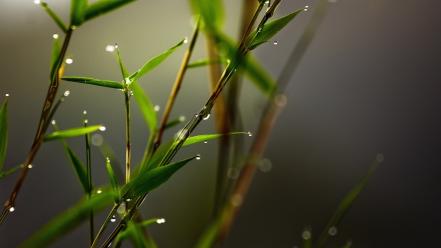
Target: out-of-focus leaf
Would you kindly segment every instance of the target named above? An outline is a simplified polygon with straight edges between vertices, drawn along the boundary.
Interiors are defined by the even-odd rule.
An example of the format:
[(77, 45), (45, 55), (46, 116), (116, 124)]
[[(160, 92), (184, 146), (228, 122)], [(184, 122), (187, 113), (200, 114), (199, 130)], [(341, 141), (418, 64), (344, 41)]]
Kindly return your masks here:
[(20, 169), (23, 168), (23, 165), (18, 165), (16, 166), (15, 166), (6, 170), (0, 172), (0, 179), (1, 179), (12, 174), (16, 172)]
[(8, 141), (8, 133), (7, 112), (7, 104), (8, 104), (7, 100), (5, 100), (0, 107), (0, 171), (2, 171), (4, 164), (4, 163), (6, 156), (7, 147)]
[(343, 248), (351, 248), (352, 246), (352, 241), (347, 241), (345, 245), (344, 244)]
[(90, 216), (90, 211), (97, 212), (110, 205), (113, 203), (114, 195), (113, 191), (103, 191), (102, 193), (93, 195), (90, 199), (86, 197), (73, 207), (55, 217), (48, 223), (41, 228), (28, 239), (22, 243), (19, 247), (26, 248), (31, 248), (46, 247), (53, 242), (76, 227), (80, 225), (82, 221), (87, 220)]
[(270, 22), (266, 23), (260, 31), (260, 32), (257, 30), (250, 34), (251, 39), (251, 43), (249, 45), (249, 49), (254, 49), (261, 44), (266, 42), (274, 36), (281, 30), (300, 13), (304, 11), (303, 9), (300, 9), (290, 14), (283, 17)]
[(42, 4), (40, 4), (46, 12), (53, 20), (56, 24), (64, 33), (68, 30), (66, 25), (65, 24), (57, 14), (49, 7), (47, 3), (43, 2), (40, 3)]
[(50, 79), (53, 80), (55, 76), (56, 72), (57, 65), (59, 64), (61, 57), (60, 59), (61, 44), (60, 39), (56, 38), (55, 38), (53, 42), (52, 53), (51, 53), (50, 72)]
[(188, 64), (187, 68), (189, 69), (202, 67), (205, 66), (209, 66), (207, 65), (222, 63), (222, 61), (211, 61), (208, 59), (201, 59), (203, 60), (198, 60), (193, 62), (189, 64)]
[(64, 147), (66, 154), (68, 157), (73, 166), (79, 180), (85, 192), (86, 193), (90, 192), (89, 181), (86, 170), (86, 168), (84, 165), (72, 150), (67, 144), (68, 143), (64, 142)]
[(87, 77), (70, 76), (68, 77), (63, 77), (62, 79), (66, 81), (92, 85), (106, 87), (108, 88), (123, 89), (123, 85), (121, 83), (114, 81), (108, 80), (104, 80)]
[(186, 159), (178, 162), (163, 166), (148, 170), (148, 171), (141, 173), (131, 181), (123, 187), (122, 192), (123, 190), (124, 194), (128, 193), (130, 196), (132, 198), (140, 196), (151, 191), (167, 181), (171, 176), (189, 162), (196, 158), (194, 157), (192, 158)]
[(85, 20), (88, 20), (93, 18), (111, 11), (122, 6), (131, 2), (136, 1), (134, 0), (99, 0), (91, 4), (89, 4), (85, 12)]
[(172, 128), (184, 122), (187, 119), (183, 116), (180, 117), (175, 119), (174, 119), (168, 122), (165, 126), (165, 130)]
[(172, 47), (155, 57), (146, 62), (140, 69), (131, 75), (130, 76), (130, 81), (136, 81), (141, 77), (155, 68), (171, 55), (175, 50), (183, 44), (184, 44), (184, 40), (181, 40), (181, 41)]
[(152, 103), (150, 99), (144, 92), (144, 91), (139, 84), (135, 81), (134, 80), (131, 84), (131, 89), (133, 90), (133, 94), (144, 119), (150, 131), (150, 135), (151, 135), (155, 132), (157, 123), (157, 119), (156, 112)]
[(208, 32), (215, 32), (220, 31), (223, 25), (224, 21), (224, 8), (222, 0), (191, 0), (190, 2), (194, 13), (201, 16), (205, 27)]
[(87, 8), (88, 1), (86, 0), (71, 0), (71, 11), (70, 15), (71, 25), (76, 26), (78, 26), (82, 24), (84, 20), (85, 12)]
[(210, 140), (216, 139), (223, 136), (224, 135), (228, 135), (249, 134), (246, 132), (230, 132), (232, 133), (224, 134), (209, 134), (192, 136), (188, 137), (185, 141), (183, 145), (183, 146), (187, 146), (198, 143), (204, 142)]
[[(270, 75), (257, 61), (250, 53), (245, 58), (245, 60), (240, 64), (240, 69), (244, 71), (246, 76), (255, 84), (257, 88), (261, 90), (265, 95), (270, 95), (273, 90), (275, 89), (276, 85), (275, 81)], [(235, 42), (230, 38), (222, 34), (218, 34), (217, 38), (220, 43), (220, 47), (225, 55), (230, 61), (234, 59), (237, 53), (236, 48)]]
[(84, 135), (90, 133), (91, 133), (104, 128), (104, 126), (100, 125), (94, 125), (92, 126), (82, 127), (69, 129), (65, 130), (55, 131), (52, 133), (45, 136), (44, 141), (50, 141), (60, 139), (65, 139)]
[[(109, 180), (113, 190), (117, 193), (118, 196), (119, 192), (119, 185), (118, 180), (112, 167), (110, 158), (106, 158), (106, 168), (107, 174), (109, 178)], [(119, 196), (114, 200), (119, 200), (120, 197)]]
[(199, 239), (195, 247), (196, 248), (208, 248), (213, 247), (213, 245), (216, 239), (220, 228), (219, 227), (219, 221), (216, 221), (208, 226), (204, 231), (204, 232)]
[(318, 243), (317, 247), (324, 247), (327, 241), (330, 236), (329, 232), (330, 228), (336, 228), (340, 223), (342, 219), (348, 211), (358, 197), (360, 193), (364, 190), (370, 178), (374, 173), (379, 165), (383, 162), (383, 154), (378, 154), (376, 158), (373, 162), (369, 168), (368, 172), (349, 192), (342, 200), (331, 218), (325, 228), (319, 236)]

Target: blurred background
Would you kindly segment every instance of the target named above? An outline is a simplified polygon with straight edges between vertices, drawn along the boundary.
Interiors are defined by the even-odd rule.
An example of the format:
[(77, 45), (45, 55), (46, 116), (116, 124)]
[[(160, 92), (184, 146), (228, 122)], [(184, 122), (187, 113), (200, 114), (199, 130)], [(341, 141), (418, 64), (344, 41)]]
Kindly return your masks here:
[[(355, 247), (434, 247), (441, 242), (439, 234), (441, 223), (441, 157), (441, 29), (440, 1), (432, 0), (350, 0), (339, 0), (332, 3), (325, 19), (287, 89), (288, 103), (274, 129), (265, 156), (272, 164), (271, 171), (258, 173), (225, 247), (294, 247), (300, 245), (302, 229), (309, 226), (315, 236), (321, 231), (342, 198), (367, 171), (368, 166), (379, 152), (384, 153), (384, 161), (342, 223), (329, 247), (340, 247), (348, 240), (352, 240)], [(7, 167), (21, 163), (30, 147), (48, 83), (50, 53), (53, 33), (60, 32), (42, 9), (28, 0), (1, 0), (0, 5), (0, 98), (9, 92), (9, 122), (10, 128)], [(187, 1), (177, 0), (154, 1), (140, 0), (87, 23), (74, 34), (68, 54), (74, 62), (66, 67), (66, 75), (89, 76), (105, 79), (120, 80), (119, 69), (111, 54), (105, 51), (106, 45), (118, 43), (127, 67), (133, 72), (149, 58), (158, 54), (192, 32), (191, 12)], [(186, 167), (148, 197), (141, 208), (145, 217), (165, 217), (167, 224), (153, 226), (151, 230), (160, 247), (192, 247), (209, 219), (214, 191), (217, 143), (213, 141), (183, 150), (179, 156), (201, 154), (202, 158)], [(59, 142), (45, 144), (35, 160), (33, 168), (18, 199), (16, 210), (0, 228), (0, 247), (15, 247), (51, 218), (79, 200), (82, 195), (82, 190)], [(124, 120), (123, 98), (118, 91), (63, 82), (60, 93), (68, 89), (71, 93), (54, 118), (62, 129), (82, 125), (82, 111), (87, 109), (89, 123), (103, 123), (108, 129), (102, 134), (120, 159), (124, 158)], [(278, 17), (308, 4), (311, 10), (302, 14), (277, 36), (278, 45), (266, 44), (255, 51), (255, 55), (273, 76), (277, 77), (313, 11), (316, 1), (284, 0), (277, 12)], [(172, 117), (184, 116), (191, 117), (204, 103), (209, 93), (207, 69), (201, 68), (188, 71)], [(139, 82), (162, 111), (185, 49), (181, 49), (161, 66)], [(240, 104), (246, 131), (254, 132), (266, 98), (251, 84), (246, 81)], [(146, 127), (136, 108), (133, 112), (134, 142), (134, 161), (139, 160), (146, 142)], [(226, 32), (237, 38), (242, 1), (226, 0)], [(59, 241), (52, 247), (88, 247), (87, 223)], [(107, 182), (103, 159), (94, 147), (93, 173), (99, 185)], [(14, 175), (0, 181), (0, 198), (3, 203), (16, 179)], [(68, 17), (69, 1), (47, 0), (62, 17)], [(198, 127), (197, 133), (215, 132), (212, 118)], [(205, 58), (205, 43), (200, 39), (193, 60)], [(74, 139), (69, 142), (78, 152), (82, 151), (83, 139)]]

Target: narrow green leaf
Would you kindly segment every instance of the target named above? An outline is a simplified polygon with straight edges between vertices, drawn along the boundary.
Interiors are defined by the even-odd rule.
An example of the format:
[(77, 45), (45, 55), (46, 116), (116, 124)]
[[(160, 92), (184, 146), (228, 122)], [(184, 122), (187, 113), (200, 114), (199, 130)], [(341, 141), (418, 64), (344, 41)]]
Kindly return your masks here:
[(224, 135), (236, 135), (240, 134), (244, 135), (249, 133), (245, 132), (230, 132), (232, 133), (222, 134), (209, 134), (192, 136), (187, 138), (184, 143), (183, 146), (187, 146), (198, 143), (204, 142), (210, 140), (216, 139), (223, 136)]
[(84, 135), (90, 133), (100, 130), (105, 130), (105, 127), (101, 125), (93, 125), (95, 126), (82, 127), (69, 129), (65, 130), (55, 131), (52, 133), (45, 136), (44, 141), (50, 141), (59, 139), (63, 139), (75, 137)]
[(82, 24), (84, 20), (85, 14), (87, 7), (88, 1), (86, 0), (71, 0), (71, 10), (70, 17), (71, 25), (76, 26), (78, 26)]
[(2, 171), (4, 164), (6, 156), (8, 140), (8, 133), (7, 112), (7, 107), (8, 103), (6, 99), (0, 107), (0, 171)]
[(0, 179), (1, 179), (10, 175), (11, 175), (16, 172), (20, 169), (23, 168), (23, 165), (19, 165), (15, 166), (6, 170), (0, 172)]
[(50, 78), (51, 80), (55, 78), (57, 71), (56, 69), (60, 59), (61, 45), (60, 39), (57, 37), (55, 38), (54, 38), (51, 56), (50, 69)]
[(196, 158), (194, 157), (167, 165), (155, 168), (139, 174), (139, 175), (123, 187), (122, 191), (129, 194), (132, 197), (137, 197), (149, 192), (156, 188), (167, 181), (171, 176), (189, 162)]
[[(117, 193), (119, 194), (119, 185), (118, 180), (112, 167), (110, 158), (106, 158), (106, 168), (107, 174), (109, 178), (109, 180), (113, 190)], [(120, 196), (119, 198), (118, 196), (116, 200), (119, 200)]]
[(188, 65), (187, 67), (188, 69), (197, 68), (210, 65), (212, 64), (216, 64), (223, 63), (222, 61), (212, 61), (208, 59), (202, 59), (193, 62), (189, 64)]
[(318, 240), (318, 247), (324, 247), (327, 241), (330, 236), (329, 232), (330, 228), (335, 228), (339, 225), (341, 221), (360, 194), (365, 188), (370, 178), (374, 173), (377, 168), (383, 161), (383, 154), (378, 154), (376, 158), (373, 162), (369, 168), (368, 172), (349, 192), (342, 200), (331, 218), (325, 228), (322, 232)]
[(213, 245), (216, 239), (220, 228), (219, 217), (215, 222), (210, 224), (204, 231), (204, 232), (199, 239), (195, 247), (196, 248), (208, 248), (213, 247)]
[(171, 55), (175, 50), (183, 44), (184, 44), (184, 40), (181, 40), (181, 41), (161, 54), (153, 58), (148, 61), (137, 71), (131, 75), (130, 76), (130, 81), (136, 81), (141, 77), (155, 68)]
[(151, 135), (155, 132), (157, 123), (157, 119), (156, 112), (152, 103), (150, 99), (144, 92), (144, 91), (139, 84), (135, 81), (131, 82), (131, 87), (133, 91), (133, 94), (140, 110), (147, 125), (150, 131), (150, 135)]
[(161, 144), (152, 156), (147, 162), (147, 166), (142, 168), (146, 169), (144, 170), (148, 170), (161, 166), (162, 161), (165, 156), (174, 145), (176, 140), (172, 139), (168, 141)]
[(129, 73), (122, 61), (122, 60), (119, 49), (120, 48), (116, 47), (116, 58), (120, 68), (121, 74), (124, 80), (125, 79), (128, 77)]
[[(256, 87), (262, 91), (266, 95), (270, 95), (276, 86), (276, 82), (271, 76), (257, 61), (250, 53), (245, 57), (245, 61), (240, 65), (240, 69), (244, 71), (246, 76), (254, 83)], [(226, 58), (233, 60), (237, 54), (235, 42), (230, 38), (224, 35), (219, 33), (217, 37), (220, 47)]]
[(86, 197), (73, 207), (55, 217), (48, 223), (41, 228), (28, 239), (22, 243), (19, 247), (26, 248), (31, 248), (46, 247), (57, 239), (59, 238), (81, 224), (81, 222), (88, 219), (91, 211), (97, 212), (112, 204), (114, 197), (113, 191), (105, 191), (100, 194), (93, 195), (90, 199)]
[(151, 239), (147, 239), (144, 235), (141, 225), (138, 224), (132, 221), (129, 221), (126, 229), (118, 234), (114, 242), (117, 245), (114, 247), (118, 247), (118, 246), (123, 240), (130, 239), (131, 242), (134, 248), (152, 248), (156, 247), (156, 245)]
[(300, 9), (290, 14), (283, 17), (267, 23), (268, 24), (265, 24), (260, 32), (258, 31), (257, 30), (250, 34), (250, 37), (252, 37), (252, 39), (249, 45), (249, 49), (254, 49), (258, 46), (266, 42), (274, 36), (281, 30), (290, 22), (300, 13), (304, 11), (303, 9)]
[(56, 13), (51, 9), (47, 3), (43, 2), (40, 4), (46, 12), (53, 20), (60, 29), (65, 33), (68, 31), (66, 30), (68, 30), (66, 25)]
[(108, 88), (123, 89), (123, 85), (120, 83), (115, 81), (107, 80), (103, 80), (87, 77), (83, 77), (71, 76), (69, 77), (63, 77), (62, 79), (66, 81), (92, 85), (106, 87)]
[(206, 31), (211, 32), (216, 32), (221, 30), (224, 22), (224, 17), (225, 13), (223, 4), (221, 0), (192, 0), (190, 1), (194, 14), (201, 16), (205, 27)]
[(64, 145), (65, 152), (73, 166), (77, 176), (85, 192), (86, 193), (90, 192), (89, 181), (85, 166), (80, 160), (76, 154), (73, 151), (67, 144), (67, 143), (63, 141)]
[(181, 116), (181, 117), (174, 119), (168, 122), (165, 126), (165, 130), (172, 128), (184, 122), (185, 122), (186, 119), (185, 116)]
[(85, 19), (86, 21), (93, 18), (111, 11), (122, 6), (131, 2), (136, 1), (134, 0), (99, 0), (91, 4), (89, 4), (85, 12)]

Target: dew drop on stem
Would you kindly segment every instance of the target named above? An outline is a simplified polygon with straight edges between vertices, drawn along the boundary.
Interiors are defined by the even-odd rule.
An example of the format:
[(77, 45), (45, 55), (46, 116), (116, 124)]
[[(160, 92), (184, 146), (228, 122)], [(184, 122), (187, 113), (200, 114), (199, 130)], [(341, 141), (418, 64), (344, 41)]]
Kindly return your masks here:
[(200, 160), (201, 159), (201, 155), (199, 154), (197, 154), (195, 158), (196, 160)]
[(67, 90), (62, 94), (66, 97), (68, 97), (70, 94), (70, 90)]
[(329, 228), (328, 233), (330, 236), (336, 236), (338, 232), (338, 229), (334, 226), (333, 226)]
[(51, 123), (52, 125), (56, 125), (56, 120), (52, 120)]
[(108, 45), (105, 47), (105, 51), (110, 52), (111, 53), (115, 51), (116, 47), (113, 45)]
[(278, 45), (278, 41), (276, 39), (274, 42), (273, 40), (273, 45), (277, 46)]
[(11, 94), (7, 93), (6, 92), (5, 97), (9, 97), (10, 95)]
[(160, 110), (160, 106), (159, 105), (155, 105), (154, 107), (154, 111), (157, 112)]
[(208, 120), (210, 118), (210, 114), (208, 114), (204, 116), (203, 119), (204, 120)]
[(157, 225), (158, 224), (162, 224), (166, 222), (167, 221), (163, 218), (160, 218), (156, 220)]
[(66, 64), (72, 64), (73, 63), (73, 59), (72, 58), (68, 58), (65, 60)]
[(250, 132), (247, 132), (247, 134), (250, 138), (251, 137), (254, 135)]
[(35, 0), (32, 2), (36, 5), (40, 5), (41, 3), (41, 1), (39, 0)]
[(52, 35), (53, 39), (58, 39), (59, 37), (60, 36), (56, 33)]
[(106, 131), (106, 127), (105, 126), (101, 126), (100, 125), (99, 130), (103, 132)]
[(114, 223), (115, 221), (116, 223), (116, 217), (117, 216), (113, 215), (110, 220), (110, 222)]
[(15, 210), (15, 208), (14, 207), (10, 207), (9, 210), (9, 212), (14, 212)]

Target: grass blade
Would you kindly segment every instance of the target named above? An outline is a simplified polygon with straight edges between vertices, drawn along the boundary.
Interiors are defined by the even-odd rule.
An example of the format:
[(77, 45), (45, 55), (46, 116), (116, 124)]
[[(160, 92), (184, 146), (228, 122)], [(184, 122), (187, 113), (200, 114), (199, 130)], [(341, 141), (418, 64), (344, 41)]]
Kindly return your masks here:
[(4, 164), (6, 156), (8, 140), (8, 133), (7, 112), (7, 108), (8, 102), (6, 99), (0, 107), (0, 171), (2, 171)]
[(71, 77), (63, 77), (62, 79), (66, 81), (92, 85), (106, 87), (108, 88), (123, 89), (123, 85), (120, 83), (115, 81), (107, 80), (103, 80), (87, 77), (69, 76)]
[(145, 93), (144, 91), (139, 84), (135, 81), (131, 82), (131, 87), (133, 91), (133, 94), (140, 110), (147, 125), (150, 131), (150, 135), (151, 135), (156, 131), (157, 121), (156, 110), (155, 112), (154, 107), (150, 99)]
[(209, 134), (192, 136), (187, 138), (184, 143), (183, 146), (187, 146), (198, 143), (204, 142), (210, 140), (216, 139), (221, 137), (225, 135), (234, 135), (242, 134), (244, 135), (249, 133), (245, 132), (230, 132), (232, 133), (222, 134)]
[(49, 7), (47, 3), (43, 2), (40, 4), (46, 12), (53, 20), (60, 29), (65, 33), (66, 33), (68, 29), (66, 25), (56, 13)]
[(181, 40), (181, 41), (161, 54), (153, 58), (148, 61), (137, 71), (131, 75), (130, 76), (130, 81), (136, 81), (141, 77), (155, 68), (171, 55), (175, 50), (183, 44), (184, 44), (184, 40)]
[(78, 26), (82, 24), (84, 20), (85, 12), (87, 7), (88, 1), (86, 0), (71, 0), (71, 10), (70, 17), (71, 25)]
[(87, 174), (85, 165), (84, 165), (72, 150), (67, 144), (67, 143), (63, 141), (66, 154), (71, 162), (73, 166), (77, 176), (85, 192), (85, 193), (89, 193), (91, 189), (89, 183), (89, 179)]
[(89, 4), (85, 12), (84, 20), (86, 21), (111, 11), (122, 6), (131, 2), (135, 1), (136, 0), (99, 0), (91, 4)]
[(338, 226), (345, 215), (358, 197), (360, 193), (364, 190), (370, 178), (373, 174), (377, 168), (383, 161), (383, 154), (378, 154), (376, 158), (373, 162), (369, 168), (368, 172), (349, 192), (342, 200), (331, 218), (325, 228), (322, 232), (318, 240), (318, 247), (324, 247), (327, 241), (330, 236), (329, 232), (330, 228), (334, 227), (334, 228)]
[[(119, 195), (119, 186), (118, 180), (112, 167), (110, 158), (107, 157), (106, 160), (106, 169), (110, 184), (117, 195)], [(120, 198), (119, 196), (116, 198), (117, 202)]]
[(0, 172), (0, 179), (1, 179), (10, 175), (16, 172), (20, 169), (23, 168), (23, 165), (18, 165), (16, 166), (15, 166), (6, 170)]
[(114, 195), (112, 191), (105, 191), (100, 194), (93, 195), (90, 199), (85, 198), (73, 207), (62, 213), (57, 216), (41, 228), (28, 239), (22, 243), (19, 247), (28, 248), (46, 247), (60, 237), (80, 225), (82, 221), (87, 220), (91, 211), (97, 212), (110, 205), (113, 203)]
[(101, 125), (93, 125), (95, 126), (91, 126), (75, 128), (65, 130), (55, 131), (52, 133), (45, 136), (44, 141), (50, 141), (54, 140), (70, 138), (84, 135), (90, 133), (100, 130), (105, 130), (105, 127)]
[(261, 30), (257, 30), (250, 34), (251, 39), (252, 39), (250, 44), (249, 47), (251, 50), (266, 42), (274, 36), (281, 30), (289, 23), (300, 13), (304, 11), (303, 9), (299, 9), (292, 13), (283, 17), (267, 23), (268, 24), (265, 24)]
[(167, 181), (171, 176), (189, 162), (196, 158), (194, 157), (187, 159), (174, 163), (149, 170), (143, 173), (141, 173), (130, 182), (123, 187), (122, 192), (130, 194), (131, 198), (140, 196), (151, 191)]

